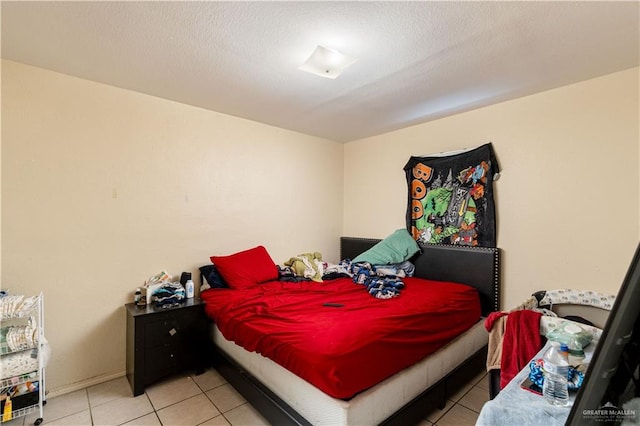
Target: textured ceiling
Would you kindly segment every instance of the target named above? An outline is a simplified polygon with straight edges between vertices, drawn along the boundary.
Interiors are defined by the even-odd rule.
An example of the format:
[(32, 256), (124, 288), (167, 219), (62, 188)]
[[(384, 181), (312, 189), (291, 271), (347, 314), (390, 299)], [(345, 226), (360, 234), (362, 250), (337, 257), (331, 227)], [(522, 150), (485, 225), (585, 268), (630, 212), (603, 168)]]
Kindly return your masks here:
[[(337, 141), (351, 141), (639, 65), (639, 2), (398, 2), (14, 2), (2, 1), (2, 57), (8, 59)], [(318, 44), (360, 58), (334, 81), (297, 70)]]

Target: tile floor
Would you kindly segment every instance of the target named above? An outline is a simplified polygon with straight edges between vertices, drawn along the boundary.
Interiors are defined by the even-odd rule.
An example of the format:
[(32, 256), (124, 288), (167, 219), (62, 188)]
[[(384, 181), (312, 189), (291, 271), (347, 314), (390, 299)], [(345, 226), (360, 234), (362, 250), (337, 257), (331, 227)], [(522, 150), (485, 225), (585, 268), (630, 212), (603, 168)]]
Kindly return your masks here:
[[(147, 388), (144, 394), (133, 398), (128, 380), (124, 377), (49, 399), (44, 408), (44, 425), (84, 426), (89, 425), (135, 425), (220, 426), (224, 425), (241, 426), (261, 426), (270, 424), (249, 404), (212, 368), (197, 376), (185, 374), (167, 379)], [(474, 425), (482, 406), (488, 399), (489, 392), (486, 374), (479, 374), (448, 400), (443, 410), (435, 409), (418, 426), (457, 426)], [(31, 425), (39, 416), (35, 413), (2, 424), (8, 426)]]

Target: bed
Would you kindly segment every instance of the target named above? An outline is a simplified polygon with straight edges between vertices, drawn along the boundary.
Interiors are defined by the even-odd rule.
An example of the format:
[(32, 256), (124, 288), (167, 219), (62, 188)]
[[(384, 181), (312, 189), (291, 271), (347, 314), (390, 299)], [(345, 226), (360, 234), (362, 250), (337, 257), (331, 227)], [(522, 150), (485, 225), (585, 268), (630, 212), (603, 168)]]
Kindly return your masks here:
[[(415, 267), (414, 278), (404, 278), (406, 285), (400, 296), (391, 303), (373, 298), (347, 277), (322, 283), (308, 282), (301, 284), (269, 282), (256, 289), (215, 289), (203, 291), (201, 295), (212, 318), (211, 338), (214, 345), (217, 370), (272, 424), (328, 424), (356, 425), (417, 423), (434, 407), (444, 405), (448, 394), (455, 392), (461, 384), (485, 368), (487, 333), (480, 318), (499, 308), (499, 249), (425, 245), (411, 260)], [(298, 299), (303, 291), (322, 311), (311, 319), (298, 313), (290, 322), (313, 338), (307, 338), (288, 330), (261, 328), (261, 321), (270, 326), (283, 321), (277, 318), (280, 312), (299, 304), (310, 317), (311, 309)], [(352, 259), (381, 241), (375, 239), (343, 237), (341, 241), (341, 259)], [(434, 302), (429, 309), (434, 317), (424, 317), (416, 300), (424, 291), (441, 293), (450, 303)], [(346, 363), (334, 358), (326, 359), (325, 349), (335, 345), (340, 353), (349, 352)], [(397, 328), (392, 319), (398, 316), (410, 317), (409, 324)], [(439, 305), (448, 305), (459, 313), (447, 317)], [(351, 308), (358, 296), (368, 308)], [(228, 319), (220, 315), (228, 311), (240, 314), (236, 317)], [(267, 295), (285, 289), (271, 302)], [(251, 298), (258, 302), (259, 308), (248, 308)], [(422, 330), (426, 323), (431, 323), (431, 332)], [(376, 332), (388, 337), (376, 340)], [(381, 324), (370, 322), (377, 317), (381, 319)], [(351, 345), (343, 345), (350, 335)], [(393, 311), (392, 305), (397, 305), (401, 311)], [(396, 352), (388, 352), (395, 343)], [(297, 360), (302, 352), (304, 361)], [(436, 296), (428, 294), (426, 300)]]

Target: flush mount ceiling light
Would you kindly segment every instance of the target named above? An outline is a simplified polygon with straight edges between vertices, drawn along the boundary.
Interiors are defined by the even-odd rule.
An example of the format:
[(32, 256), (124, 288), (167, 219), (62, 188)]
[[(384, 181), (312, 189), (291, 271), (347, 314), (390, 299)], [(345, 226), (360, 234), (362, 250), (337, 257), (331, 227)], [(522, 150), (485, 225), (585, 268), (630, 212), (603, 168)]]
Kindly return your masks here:
[(323, 77), (333, 79), (337, 78), (347, 67), (357, 61), (357, 59), (346, 55), (336, 50), (318, 46), (313, 53), (299, 69)]

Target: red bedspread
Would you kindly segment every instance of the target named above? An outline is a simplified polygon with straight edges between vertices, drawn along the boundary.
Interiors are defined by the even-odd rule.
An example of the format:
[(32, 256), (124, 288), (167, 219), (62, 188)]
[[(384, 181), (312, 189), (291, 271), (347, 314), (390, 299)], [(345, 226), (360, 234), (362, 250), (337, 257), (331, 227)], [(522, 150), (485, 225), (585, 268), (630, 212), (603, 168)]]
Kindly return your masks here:
[[(372, 297), (364, 289), (347, 278), (318, 283), (312, 281), (295, 283), (274, 281), (245, 289), (211, 289), (202, 292), (201, 297), (206, 303), (206, 312), (215, 322), (225, 337), (248, 350), (257, 352), (271, 359), (312, 384), (330, 396), (347, 399), (422, 359), (471, 327), (480, 317), (480, 304), (476, 290), (466, 285), (409, 278), (404, 279), (405, 287), (399, 297), (383, 300)], [(343, 304), (342, 308), (323, 306), (327, 302)]]

